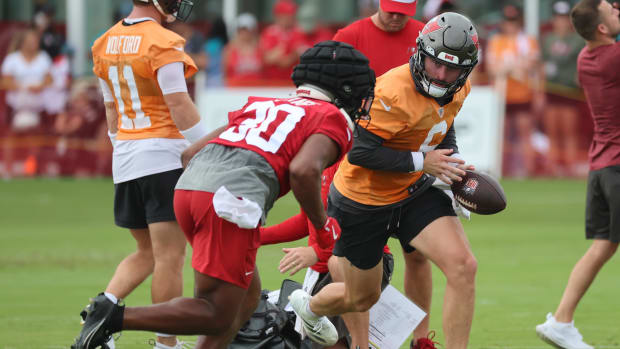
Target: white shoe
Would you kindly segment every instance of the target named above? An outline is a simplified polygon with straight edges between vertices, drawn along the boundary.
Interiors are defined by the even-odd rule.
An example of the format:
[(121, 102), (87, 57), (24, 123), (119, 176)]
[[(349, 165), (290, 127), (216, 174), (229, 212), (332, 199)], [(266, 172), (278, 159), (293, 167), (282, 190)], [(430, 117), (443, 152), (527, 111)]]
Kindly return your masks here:
[(324, 346), (333, 346), (338, 340), (338, 334), (335, 327), (326, 316), (322, 316), (318, 317), (311, 314), (307, 311), (311, 296), (301, 289), (294, 290), (289, 297), (290, 303), (295, 313), (302, 321), (303, 327), (309, 338), (315, 342)]
[(563, 323), (557, 322), (552, 314), (548, 312), (546, 322), (536, 326), (536, 333), (541, 339), (551, 345), (561, 349), (594, 349), (594, 347), (585, 343), (582, 336), (574, 325), (574, 321), (569, 323)]

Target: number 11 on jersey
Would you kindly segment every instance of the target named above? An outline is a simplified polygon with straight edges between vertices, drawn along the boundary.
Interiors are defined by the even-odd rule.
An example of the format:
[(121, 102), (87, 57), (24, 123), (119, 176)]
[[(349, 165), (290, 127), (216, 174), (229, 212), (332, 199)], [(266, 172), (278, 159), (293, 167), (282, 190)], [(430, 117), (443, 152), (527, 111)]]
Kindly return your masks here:
[[(121, 124), (120, 128), (129, 130), (146, 128), (151, 126), (150, 118), (146, 116), (142, 109), (141, 102), (132, 68), (130, 65), (124, 65), (122, 72), (122, 77), (117, 66), (110, 66), (108, 72), (108, 77), (112, 84), (113, 88), (113, 92), (118, 104), (118, 108), (121, 115)], [(128, 90), (131, 103), (131, 107), (125, 105), (122, 97), (123, 92)], [(131, 111), (136, 114), (133, 119), (126, 114)]]

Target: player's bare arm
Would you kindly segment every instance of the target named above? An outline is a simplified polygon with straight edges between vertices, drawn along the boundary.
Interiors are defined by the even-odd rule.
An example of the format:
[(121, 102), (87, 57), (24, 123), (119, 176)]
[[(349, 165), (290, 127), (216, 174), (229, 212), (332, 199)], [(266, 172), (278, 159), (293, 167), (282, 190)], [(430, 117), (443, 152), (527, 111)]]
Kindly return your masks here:
[(105, 111), (107, 124), (109, 132), (113, 134), (116, 134), (118, 130), (118, 114), (114, 102), (106, 102), (104, 103), (105, 107)]
[(201, 118), (196, 107), (187, 92), (178, 92), (164, 95), (164, 100), (170, 111), (173, 120), (180, 131), (185, 131), (198, 123)]
[(185, 168), (193, 156), (204, 147), (207, 143), (213, 139), (218, 137), (228, 126), (221, 126), (191, 145), (186, 149), (182, 152), (181, 159), (183, 168)]
[(336, 161), (340, 151), (337, 144), (327, 136), (322, 134), (314, 134), (307, 139), (301, 149), (293, 159), (289, 167), (290, 175), (290, 186), (297, 200), (313, 225), (318, 230), (322, 230), (327, 220), (327, 216), (321, 198), (321, 175), (324, 169)]

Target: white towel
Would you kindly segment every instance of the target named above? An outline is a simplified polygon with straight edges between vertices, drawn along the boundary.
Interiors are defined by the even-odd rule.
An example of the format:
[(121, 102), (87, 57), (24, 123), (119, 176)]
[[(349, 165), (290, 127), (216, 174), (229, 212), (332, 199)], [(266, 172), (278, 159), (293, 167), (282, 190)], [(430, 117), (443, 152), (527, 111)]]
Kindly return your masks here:
[(223, 185), (215, 193), (213, 197), (213, 204), (216, 214), (221, 218), (237, 225), (243, 229), (253, 229), (259, 226), (263, 211), (257, 203), (245, 198), (239, 198), (230, 193)]

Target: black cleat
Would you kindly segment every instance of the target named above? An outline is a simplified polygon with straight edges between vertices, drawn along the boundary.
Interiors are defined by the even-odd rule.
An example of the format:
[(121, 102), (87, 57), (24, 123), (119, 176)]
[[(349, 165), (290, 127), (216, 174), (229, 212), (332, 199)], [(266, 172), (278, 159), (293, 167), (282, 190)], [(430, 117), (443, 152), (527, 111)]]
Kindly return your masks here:
[(109, 348), (106, 344), (110, 339), (113, 333), (120, 331), (124, 306), (112, 303), (102, 292), (96, 298), (92, 299), (90, 304), (85, 308), (86, 314), (85, 314), (83, 327), (78, 337), (75, 342), (70, 349), (94, 349), (98, 347), (105, 349)]

